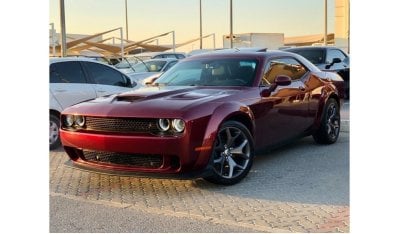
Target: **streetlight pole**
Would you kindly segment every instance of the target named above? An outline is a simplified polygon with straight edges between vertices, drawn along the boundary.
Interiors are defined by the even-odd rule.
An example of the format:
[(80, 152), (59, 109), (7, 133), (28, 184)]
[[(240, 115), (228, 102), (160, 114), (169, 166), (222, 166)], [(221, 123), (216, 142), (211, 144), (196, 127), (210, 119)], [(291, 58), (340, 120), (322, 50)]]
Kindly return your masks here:
[(65, 15), (64, 0), (60, 0), (60, 14), (61, 32), (61, 56), (64, 57), (67, 55), (66, 41), (66, 37), (65, 20)]
[(327, 43), (327, 0), (324, 0), (324, 44), (326, 47)]
[(203, 38), (202, 33), (202, 0), (199, 0), (200, 4), (200, 49), (203, 49), (203, 43), (202, 36)]
[(230, 0), (230, 48), (233, 48), (233, 23), (232, 8), (232, 0)]
[(126, 22), (126, 39), (129, 40), (128, 33), (128, 17), (127, 4), (127, 0), (125, 0), (125, 8)]

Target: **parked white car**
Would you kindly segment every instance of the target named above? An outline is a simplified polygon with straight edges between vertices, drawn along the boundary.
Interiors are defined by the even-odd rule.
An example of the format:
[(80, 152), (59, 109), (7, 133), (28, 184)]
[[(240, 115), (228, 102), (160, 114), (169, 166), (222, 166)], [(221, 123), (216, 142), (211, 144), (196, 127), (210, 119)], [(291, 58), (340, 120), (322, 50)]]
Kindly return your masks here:
[(50, 87), (49, 98), (50, 104), (49, 108), (50, 114), (50, 124), (49, 137), (50, 149), (57, 148), (60, 144), (59, 133), (60, 121), (59, 117), (62, 110), (72, 105), (85, 101), (99, 97), (123, 92), (132, 90), (140, 86), (135, 83), (126, 75), (113, 67), (92, 59), (80, 58), (50, 58)]

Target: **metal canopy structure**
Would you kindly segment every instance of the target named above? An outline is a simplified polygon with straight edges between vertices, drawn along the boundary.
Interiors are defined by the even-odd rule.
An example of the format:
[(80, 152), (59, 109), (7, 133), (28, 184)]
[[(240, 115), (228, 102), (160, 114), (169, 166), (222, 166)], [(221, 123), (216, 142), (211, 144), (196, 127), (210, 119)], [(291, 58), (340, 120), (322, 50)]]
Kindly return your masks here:
[[(112, 32), (116, 30), (120, 30), (121, 28), (114, 29), (77, 39), (68, 35), (67, 38), (72, 41), (66, 42), (67, 55), (81, 55), (84, 51), (86, 55), (88, 51), (106, 56), (120, 56), (128, 53), (139, 48), (142, 48), (152, 52), (161, 52), (177, 48), (191, 43), (200, 40), (200, 38), (192, 39), (179, 44), (175, 44), (175, 31), (160, 34), (140, 41), (132, 41), (125, 39), (121, 38), (109, 37), (106, 39), (102, 39), (94, 42), (90, 40), (108, 33)], [(163, 37), (168, 35), (173, 34), (173, 43), (170, 45), (158, 45), (158, 38)], [(61, 46), (52, 44), (49, 48), (52, 55), (61, 56)], [(111, 39), (117, 39), (121, 41), (119, 44), (112, 44), (104, 43)], [(202, 38), (206, 38), (212, 36), (214, 41), (214, 49), (215, 47), (215, 34), (214, 33), (203, 36)], [(157, 40), (157, 45), (149, 44)], [(55, 48), (55, 54), (53, 52)]]

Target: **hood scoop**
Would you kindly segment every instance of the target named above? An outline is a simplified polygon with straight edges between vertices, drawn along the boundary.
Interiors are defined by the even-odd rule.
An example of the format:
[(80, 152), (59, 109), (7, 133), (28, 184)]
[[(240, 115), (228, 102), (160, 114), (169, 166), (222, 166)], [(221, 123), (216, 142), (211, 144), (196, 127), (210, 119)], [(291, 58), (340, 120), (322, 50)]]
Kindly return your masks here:
[(145, 96), (141, 96), (129, 95), (121, 95), (116, 97), (115, 101), (130, 102), (134, 102), (145, 98)]

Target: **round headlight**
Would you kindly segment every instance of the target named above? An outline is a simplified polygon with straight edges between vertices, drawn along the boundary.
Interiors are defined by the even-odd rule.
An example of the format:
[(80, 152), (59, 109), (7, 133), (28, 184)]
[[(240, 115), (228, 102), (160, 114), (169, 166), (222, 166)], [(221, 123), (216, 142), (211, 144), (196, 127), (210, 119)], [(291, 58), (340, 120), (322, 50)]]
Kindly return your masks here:
[(172, 124), (172, 126), (176, 132), (182, 132), (185, 128), (185, 122), (181, 119), (173, 119)]
[(73, 125), (74, 121), (74, 116), (72, 115), (66, 115), (65, 117), (65, 121), (64, 121), (66, 126), (69, 127), (71, 127)]
[(83, 127), (85, 123), (85, 118), (83, 116), (79, 115), (78, 115), (76, 116), (75, 117), (75, 122), (78, 126)]
[(170, 127), (171, 123), (170, 125), (170, 120), (168, 119), (159, 119), (158, 124), (159, 129), (162, 131), (168, 131)]

